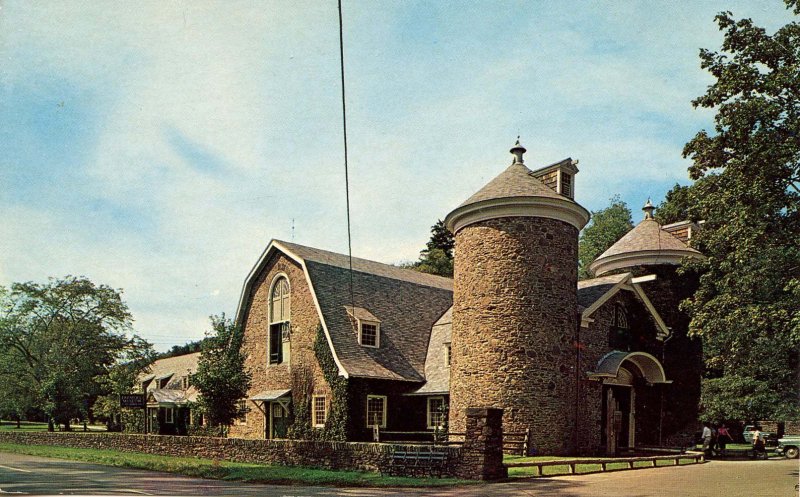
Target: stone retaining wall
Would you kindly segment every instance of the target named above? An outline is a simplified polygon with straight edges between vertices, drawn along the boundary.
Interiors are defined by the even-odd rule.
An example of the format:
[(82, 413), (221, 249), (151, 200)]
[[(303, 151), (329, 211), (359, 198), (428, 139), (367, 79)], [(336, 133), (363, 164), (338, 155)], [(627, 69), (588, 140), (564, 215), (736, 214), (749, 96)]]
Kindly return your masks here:
[[(131, 452), (183, 457), (194, 457), (241, 462), (294, 466), (301, 466), (341, 470), (379, 471), (388, 468), (392, 449), (399, 446), (392, 444), (287, 440), (263, 440), (183, 436), (94, 433), (0, 432), (0, 442), (27, 445), (42, 445), (81, 448), (108, 449)], [(461, 449), (453, 447), (440, 447), (449, 453), (449, 463), (444, 475), (449, 476), (454, 475), (454, 468), (461, 461)], [(407, 450), (414, 446), (403, 446)]]

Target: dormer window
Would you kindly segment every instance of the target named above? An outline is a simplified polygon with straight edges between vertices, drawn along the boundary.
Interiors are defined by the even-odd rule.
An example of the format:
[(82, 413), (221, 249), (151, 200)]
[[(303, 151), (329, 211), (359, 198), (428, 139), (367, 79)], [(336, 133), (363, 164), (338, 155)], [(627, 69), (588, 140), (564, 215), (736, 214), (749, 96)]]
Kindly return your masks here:
[(381, 321), (366, 309), (358, 307), (352, 307), (346, 306), (345, 308), (353, 323), (356, 331), (359, 345), (366, 347), (380, 348), (380, 341)]
[(379, 333), (380, 325), (379, 323), (375, 323), (360, 321), (359, 326), (360, 331), (359, 336), (359, 342), (362, 346), (373, 347), (379, 347)]
[(543, 184), (557, 193), (569, 198), (574, 198), (574, 176), (578, 173), (577, 162), (572, 160), (570, 157), (557, 163), (545, 167), (532, 172), (533, 176), (540, 180)]

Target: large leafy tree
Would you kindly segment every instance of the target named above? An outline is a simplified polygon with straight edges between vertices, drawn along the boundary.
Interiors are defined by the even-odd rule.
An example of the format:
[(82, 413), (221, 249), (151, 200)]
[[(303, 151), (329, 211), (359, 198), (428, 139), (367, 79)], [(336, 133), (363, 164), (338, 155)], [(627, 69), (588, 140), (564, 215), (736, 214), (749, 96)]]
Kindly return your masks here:
[(108, 374), (100, 378), (100, 382), (106, 394), (99, 397), (93, 407), (93, 412), (96, 417), (107, 422), (108, 429), (120, 429), (125, 428), (131, 431), (137, 431), (144, 420), (144, 414), (141, 410), (121, 409), (119, 395), (134, 392), (138, 377), (148, 369), (157, 356), (151, 344), (135, 337), (133, 347), (131, 347), (118, 357), (117, 362), (109, 368)]
[[(707, 370), (703, 388), (702, 404), (707, 418), (787, 419), (800, 414), (798, 398), (800, 327), (800, 140), (800, 25), (796, 20), (769, 34), (749, 19), (736, 20), (726, 11), (715, 18), (725, 37), (720, 51), (701, 50), (701, 64), (716, 80), (693, 105), (716, 110), (714, 132), (701, 131), (685, 146), (684, 155), (694, 160), (689, 173), (695, 181), (687, 195), (692, 217), (706, 221), (695, 242), (708, 258), (691, 263), (702, 273), (699, 289), (683, 306), (691, 315), (690, 332), (702, 337)], [(787, 5), (797, 17), (800, 13), (797, 0), (788, 0)]]
[(694, 220), (690, 214), (691, 200), (691, 187), (677, 184), (666, 194), (664, 202), (660, 203), (655, 213), (655, 218), (662, 226), (673, 223), (686, 220)]
[(621, 200), (619, 196), (615, 194), (610, 200), (609, 206), (597, 211), (593, 211), (590, 224), (584, 228), (580, 235), (578, 251), (579, 255), (579, 278), (583, 279), (593, 277), (587, 268), (594, 260), (623, 236), (633, 227), (631, 211), (625, 202)]
[(243, 337), (242, 329), (222, 314), (221, 316), (211, 316), (212, 330), (203, 341), (197, 372), (193, 380), (200, 393), (199, 405), (210, 426), (226, 427), (241, 415), (237, 405), (239, 400), (246, 398), (251, 382), (251, 374), (244, 368), (245, 356), (241, 348)]
[(62, 423), (68, 430), (70, 419), (87, 416), (94, 400), (105, 391), (103, 380), (111, 368), (130, 352), (145, 345), (138, 337), (129, 338), (132, 317), (119, 291), (104, 285), (96, 285), (88, 279), (69, 276), (62, 279), (51, 279), (45, 284), (30, 282), (13, 284), (9, 289), (0, 291), (0, 376), (0, 383), (13, 386), (5, 393), (14, 397), (14, 404), (20, 409), (36, 408), (47, 414), (52, 429), (54, 423)]

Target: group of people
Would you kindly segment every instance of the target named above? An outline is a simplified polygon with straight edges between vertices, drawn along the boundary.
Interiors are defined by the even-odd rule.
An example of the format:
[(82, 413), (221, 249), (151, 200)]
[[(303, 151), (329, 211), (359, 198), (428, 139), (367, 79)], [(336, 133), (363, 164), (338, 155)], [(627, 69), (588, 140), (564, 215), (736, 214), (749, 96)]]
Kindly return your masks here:
[(718, 426), (715, 424), (705, 423), (702, 434), (703, 444), (703, 448), (706, 458), (710, 458), (714, 455), (720, 455), (725, 456), (727, 444), (734, 441), (725, 422)]

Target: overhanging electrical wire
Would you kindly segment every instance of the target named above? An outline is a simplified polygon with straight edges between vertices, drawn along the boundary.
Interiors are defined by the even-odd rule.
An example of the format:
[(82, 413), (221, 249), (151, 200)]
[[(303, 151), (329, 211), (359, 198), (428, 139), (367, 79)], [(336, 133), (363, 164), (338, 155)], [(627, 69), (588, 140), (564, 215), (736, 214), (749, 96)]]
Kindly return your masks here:
[(338, 0), (339, 26), (339, 40), (341, 85), (342, 111), (343, 131), (344, 153), (346, 204), (347, 226), (349, 269), (349, 285), (351, 301), (351, 311), (355, 317), (355, 309), (353, 279), (352, 254), (350, 213), (349, 190), (348, 159), (347, 137), (346, 116), (345, 81), (343, 43), (343, 28), (342, 5), (341, 0)]

